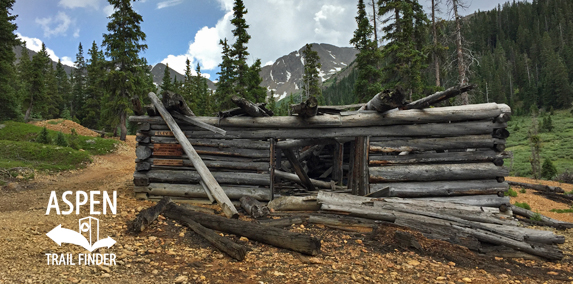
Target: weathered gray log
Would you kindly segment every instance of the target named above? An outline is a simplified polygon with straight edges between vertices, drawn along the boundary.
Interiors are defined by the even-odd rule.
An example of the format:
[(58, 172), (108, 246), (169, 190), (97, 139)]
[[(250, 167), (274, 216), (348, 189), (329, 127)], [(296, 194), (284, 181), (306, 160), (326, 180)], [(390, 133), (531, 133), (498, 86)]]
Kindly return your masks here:
[(477, 180), (455, 181), (413, 182), (389, 183), (370, 184), (370, 189), (373, 193), (369, 197), (439, 197), (448, 196), (471, 195), (491, 195), (507, 191), (510, 186), (506, 183), (500, 183), (493, 179), (488, 180)]
[(267, 204), (268, 208), (269, 208), (275, 211), (316, 211), (320, 209), (320, 205), (318, 204), (315, 196), (305, 196), (301, 197), (295, 196), (281, 196), (283, 197), (276, 198), (271, 201)]
[(269, 116), (265, 111), (261, 109), (255, 104), (244, 98), (236, 96), (232, 96), (231, 100), (251, 117), (267, 117)]
[(285, 227), (293, 225), (305, 223), (307, 221), (308, 217), (309, 216), (293, 216), (286, 218), (274, 219), (270, 219), (258, 220), (257, 222), (260, 224), (264, 226), (279, 227)]
[(137, 135), (136, 138), (136, 142), (143, 144), (147, 144), (151, 142), (151, 137), (142, 135)]
[(385, 224), (386, 221), (379, 220), (375, 220), (363, 218), (334, 215), (320, 215), (314, 214), (309, 216), (308, 222), (314, 224), (320, 224), (339, 229), (352, 228), (357, 228), (350, 231), (358, 231), (365, 232), (364, 228), (365, 229), (372, 229), (376, 227), (381, 224)]
[(508, 138), (510, 135), (509, 131), (507, 129), (503, 128), (498, 128), (493, 130), (492, 136), (493, 138), (504, 139)]
[(201, 236), (209, 242), (218, 249), (227, 254), (238, 261), (242, 261), (245, 257), (247, 253), (247, 249), (245, 246), (237, 244), (226, 238), (218, 234), (212, 230), (205, 227), (200, 224), (189, 218), (182, 218), (178, 220), (184, 225), (192, 229), (196, 233)]
[[(161, 102), (163, 107), (169, 112), (175, 111), (181, 114), (189, 116), (195, 116), (191, 109), (188, 106), (184, 98), (179, 94), (169, 91), (163, 91), (162, 96)], [(154, 105), (161, 115), (160, 108), (152, 101)]]
[(371, 166), (381, 166), (405, 164), (443, 163), (476, 162), (491, 162), (497, 166), (502, 166), (504, 163), (503, 159), (507, 156), (507, 153), (498, 153), (493, 150), (488, 150), (484, 151), (456, 152), (434, 153), (429, 152), (417, 153), (411, 153), (404, 155), (381, 155), (371, 154), (369, 164)]
[(344, 154), (344, 144), (342, 143), (336, 143), (335, 146), (334, 155), (333, 153), (332, 179), (340, 185), (342, 185), (343, 181), (343, 176)]
[(471, 235), (477, 238), (478, 240), (483, 241), (490, 243), (507, 246), (533, 255), (539, 256), (546, 259), (553, 260), (561, 260), (565, 255), (557, 248), (552, 246), (540, 245), (532, 245), (524, 242), (518, 241), (496, 234), (482, 230), (478, 229), (465, 228), (457, 225), (453, 225), (453, 227), (458, 230)]
[(168, 198), (163, 199), (155, 205), (139, 212), (135, 219), (129, 224), (129, 230), (136, 233), (139, 233), (145, 230), (151, 223), (157, 219), (159, 215), (163, 213), (167, 205), (172, 201)]
[(470, 195), (468, 196), (463, 196), (441, 197), (414, 198), (417, 200), (436, 201), (445, 202), (449, 202), (463, 204), (474, 206), (490, 207), (494, 207), (498, 208), (503, 205), (507, 205), (510, 204), (510, 198), (506, 196), (504, 197), (500, 197), (497, 195)]
[[(269, 162), (258, 162), (250, 161), (246, 162), (228, 161), (224, 161), (210, 160), (204, 159), (205, 165), (210, 169), (229, 169), (238, 170), (261, 171), (267, 171), (269, 166)], [(185, 169), (190, 169), (194, 170), (193, 164), (189, 160), (179, 159), (170, 159), (156, 158), (152, 158), (143, 161), (136, 164), (137, 169), (142, 163), (141, 167), (145, 167), (149, 166), (147, 170), (154, 169), (172, 169), (186, 167)]]
[(511, 114), (509, 113), (503, 113), (501, 114), (495, 118), (495, 121), (498, 122), (507, 122), (511, 120)]
[(310, 255), (316, 255), (319, 253), (321, 244), (319, 239), (303, 234), (291, 232), (273, 227), (263, 226), (259, 224), (232, 219), (228, 219), (218, 216), (205, 214), (198, 212), (192, 212), (174, 204), (170, 203), (164, 212), (164, 216), (178, 220), (185, 220), (190, 219), (208, 228), (219, 231), (246, 237), (251, 240), (291, 250)]
[(136, 170), (133, 175), (133, 181), (135, 186), (146, 186), (150, 184), (150, 183), (149, 179), (145, 173), (137, 172)]
[(147, 171), (151, 169), (152, 167), (152, 163), (148, 162), (140, 162), (136, 163), (136, 168), (135, 166), (136, 171), (140, 172), (141, 171)]
[[(152, 91), (149, 94), (150, 99), (158, 110), (165, 121), (170, 128), (173, 134), (182, 146), (184, 151), (189, 157), (200, 176), (202, 181), (206, 184), (212, 196), (217, 200), (226, 216), (236, 218), (238, 217), (238, 213), (236, 209), (219, 185), (217, 181), (210, 172), (194, 149), (169, 113), (159, 101), (156, 95)], [(182, 112), (183, 114), (194, 115), (188, 113)]]
[[(146, 186), (139, 186), (134, 189), (135, 192), (145, 192), (151, 195), (194, 198), (206, 198), (208, 197), (202, 186), (199, 184), (181, 184), (159, 183), (152, 183)], [(270, 200), (270, 189), (253, 186), (244, 187), (227, 185), (223, 184), (222, 187), (225, 193), (230, 199), (237, 200), (244, 196), (250, 196), (257, 200), (264, 201)]]
[(254, 218), (258, 218), (263, 217), (269, 214), (270, 214), (269, 208), (264, 204), (258, 201), (254, 198), (249, 196), (244, 196), (240, 198), (241, 206), (247, 213), (250, 216)]
[[(189, 142), (193, 145), (198, 146), (208, 147), (225, 148), (243, 148), (247, 149), (268, 150), (269, 146), (267, 142), (258, 140), (224, 139), (198, 139), (188, 138)], [(180, 144), (175, 138), (167, 137), (155, 137), (150, 137), (150, 142), (155, 144)]]
[(320, 144), (323, 145), (333, 144), (338, 143), (335, 139), (329, 138), (325, 138), (327, 139), (312, 139), (296, 140), (292, 140), (278, 141), (276, 144), (277, 148), (281, 149), (290, 148), (299, 148), (307, 146), (311, 146)]
[[(268, 149), (261, 150), (255, 149), (231, 148), (221, 148), (198, 146), (194, 148), (197, 153), (203, 155), (230, 156), (236, 157), (259, 158), (267, 158), (268, 160), (269, 154)], [(153, 156), (183, 156), (183, 149), (176, 144), (154, 144), (149, 147), (153, 148)]]
[(381, 167), (370, 167), (370, 183), (389, 182), (416, 181), (461, 180), (466, 180), (489, 179), (501, 176), (506, 176), (510, 173), (507, 168), (495, 166), (493, 163), (472, 163), (468, 164), (444, 164), (422, 165), (397, 165)]
[(382, 113), (395, 108), (402, 108), (405, 104), (405, 95), (401, 89), (397, 89), (393, 90), (385, 90), (377, 94), (367, 103), (358, 110), (374, 110), (380, 113)]
[[(508, 106), (504, 104), (486, 103), (488, 104), (477, 104), (458, 106), (392, 111), (382, 114), (375, 112), (358, 112), (357, 114), (345, 116), (337, 115), (324, 115), (305, 118), (294, 116), (277, 116), (261, 118), (245, 117), (230, 117), (223, 119), (216, 117), (197, 117), (197, 119), (206, 123), (224, 128), (235, 127), (242, 127), (279, 128), (283, 129), (288, 128), (318, 128), (361, 127), (405, 124), (444, 123), (474, 120), (492, 120), (503, 112)], [(158, 117), (136, 116), (130, 116), (129, 122), (145, 122), (155, 124), (166, 124)]]
[[(195, 184), (202, 180), (200, 174), (195, 171), (162, 170), (150, 170), (146, 175), (150, 182), (155, 183), (173, 183), (188, 184), (193, 183)], [(216, 181), (222, 184), (245, 185), (252, 185), (269, 186), (269, 174), (244, 173), (232, 172), (213, 172), (212, 175)]]
[(500, 231), (504, 233), (500, 235), (506, 235), (511, 238), (516, 240), (523, 239), (523, 241), (541, 244), (562, 244), (566, 241), (564, 236), (556, 235), (550, 231), (546, 231), (514, 226), (507, 226), (496, 224), (491, 224), (483, 223), (482, 226), (488, 227), (487, 231), (495, 232)]
[(342, 205), (322, 204), (320, 209), (326, 211), (331, 211), (348, 213), (351, 215), (349, 216), (360, 217), (369, 219), (380, 220), (389, 222), (393, 222), (397, 219), (393, 212), (377, 208), (373, 208), (372, 206), (352, 205)]
[(137, 146), (136, 149), (136, 155), (137, 159), (144, 160), (150, 157), (151, 157), (152, 153), (151, 149), (149, 147), (145, 146)]
[[(285, 139), (307, 139), (319, 137), (326, 138), (330, 138), (353, 137), (374, 135), (383, 136), (408, 137), (419, 136), (434, 136), (445, 137), (469, 135), (491, 134), (494, 128), (502, 128), (508, 125), (489, 121), (476, 121), (474, 122), (462, 122), (442, 124), (438, 123), (434, 124), (400, 125), (371, 127), (349, 128), (331, 128), (309, 129), (265, 129), (259, 128), (227, 129), (225, 138), (232, 139), (266, 139), (270, 138)], [(187, 137), (200, 138), (220, 138), (220, 135), (212, 132), (199, 130), (188, 130), (183, 132)], [(173, 136), (172, 131), (158, 130), (152, 130), (148, 133), (153, 136)]]
[(290, 106), (291, 114), (296, 114), (300, 117), (305, 118), (312, 117), (316, 116), (318, 109), (318, 101), (314, 96), (310, 96), (306, 101), (299, 103), (301, 104), (292, 105)]
[[(276, 170), (275, 173), (276, 176), (283, 179), (295, 182), (302, 184), (302, 183), (299, 177), (295, 174), (289, 173), (282, 171)], [(327, 182), (313, 179), (309, 179), (314, 186), (319, 188), (330, 189), (334, 187), (334, 183), (332, 182)]]
[(542, 225), (547, 226), (558, 228), (573, 228), (573, 223), (565, 222), (548, 217), (514, 205), (511, 205), (511, 208), (514, 215), (526, 217), (527, 218), (536, 220), (538, 225)]
[(360, 104), (340, 105), (319, 106), (318, 107), (318, 113), (321, 114), (338, 114), (344, 111), (347, 111), (356, 109), (356, 110), (364, 106), (364, 103), (358, 103)]
[(138, 127), (138, 131), (146, 133), (151, 130), (151, 124), (147, 122), (143, 122), (139, 123)]
[(316, 190), (309, 177), (302, 167), (300, 163), (292, 150), (293, 149), (284, 149), (282, 150), (289, 162), (291, 166), (292, 166), (300, 180), (307, 190), (311, 191), (315, 191)]
[(477, 87), (476, 85), (459, 85), (446, 89), (448, 90), (441, 91), (428, 96), (418, 100), (410, 103), (404, 106), (403, 109), (407, 110), (410, 109), (421, 109), (426, 108), (441, 101), (454, 97), (458, 95), (469, 91)]
[(507, 181), (508, 185), (518, 186), (526, 188), (533, 189), (538, 191), (549, 192), (562, 193), (566, 192), (560, 187), (557, 187), (544, 185), (538, 184), (526, 183), (511, 181)]
[(174, 118), (175, 118), (188, 124), (191, 124), (196, 126), (222, 135), (223, 137), (226, 133), (226, 131), (222, 129), (206, 123), (199, 120), (194, 116), (188, 116), (175, 112), (172, 113), (172, 114)]
[(396, 138), (390, 139), (383, 137), (371, 137), (370, 150), (371, 153), (380, 153), (403, 152), (442, 150), (464, 149), (473, 148), (483, 148), (494, 149), (496, 145), (505, 145), (506, 141), (505, 140), (492, 138), (490, 133), (485, 135), (475, 135), (454, 137), (436, 138), (410, 138), (404, 139)]

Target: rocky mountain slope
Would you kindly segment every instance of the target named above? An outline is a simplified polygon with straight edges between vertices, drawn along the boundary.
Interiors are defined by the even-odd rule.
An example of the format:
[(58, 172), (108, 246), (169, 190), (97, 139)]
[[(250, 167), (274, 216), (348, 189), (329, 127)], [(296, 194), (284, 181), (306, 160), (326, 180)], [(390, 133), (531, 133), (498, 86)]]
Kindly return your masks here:
[[(261, 72), (261, 76), (263, 80), (262, 85), (266, 87), (269, 91), (274, 89), (275, 97), (278, 101), (289, 94), (299, 92), (301, 88), (304, 68), (304, 61), (302, 54), (304, 47), (298, 50), (279, 58), (271, 65), (264, 66)], [(312, 44), (312, 50), (317, 51), (322, 66), (320, 73), (323, 82), (325, 81), (351, 63), (355, 58), (358, 53), (356, 49), (349, 47), (339, 47), (328, 44), (316, 44)]]
[[(166, 66), (167, 67), (164, 63), (159, 63), (154, 66), (153, 66), (151, 70), (151, 74), (153, 75), (153, 82), (159, 87), (162, 83), (163, 77)], [(169, 68), (169, 73), (172, 81), (176, 77), (178, 82), (181, 82), (185, 80), (185, 76), (184, 75), (179, 73), (171, 68)], [(214, 84), (211, 80), (207, 79), (207, 84), (209, 89), (214, 90), (216, 89), (215, 82)]]

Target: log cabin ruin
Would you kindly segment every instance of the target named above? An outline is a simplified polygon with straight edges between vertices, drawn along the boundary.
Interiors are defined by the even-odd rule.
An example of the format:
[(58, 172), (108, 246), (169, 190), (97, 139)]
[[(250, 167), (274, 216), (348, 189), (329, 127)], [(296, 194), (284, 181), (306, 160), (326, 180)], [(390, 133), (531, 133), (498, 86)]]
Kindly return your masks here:
[[(511, 205), (504, 193), (510, 188), (504, 177), (510, 173), (503, 165), (509, 154), (505, 152), (505, 139), (510, 135), (506, 128), (512, 110), (505, 104), (490, 103), (459, 106), (432, 107), (440, 102), (472, 89), (469, 85), (454, 87), (411, 103), (405, 103), (403, 95), (397, 90), (378, 94), (366, 104), (346, 106), (319, 106), (311, 99), (291, 107), (292, 116), (275, 116), (261, 104), (255, 104), (240, 98), (232, 98), (239, 108), (221, 112), (215, 117), (195, 117), (178, 95), (163, 94), (162, 102), (151, 92), (153, 106), (147, 107), (147, 116), (141, 108), (128, 121), (138, 124), (134, 189), (137, 198), (158, 201), (165, 197), (175, 202), (211, 204), (217, 202), (228, 219), (224, 222), (246, 222), (232, 219), (238, 216), (237, 206), (242, 206), (252, 217), (263, 217), (271, 211), (320, 211), (300, 219), (276, 220), (258, 220), (259, 226), (284, 226), (296, 222), (312, 222), (332, 225), (375, 226), (386, 221), (420, 231), (429, 238), (446, 240), (480, 252), (501, 252), (502, 248), (552, 260), (562, 259), (563, 255), (556, 245), (564, 242), (564, 238), (551, 232), (528, 229), (520, 225), (519, 220), (527, 222), (535, 213)], [(160, 212), (181, 221), (189, 226), (190, 222), (219, 231), (226, 231), (219, 222), (187, 212), (164, 198), (153, 213), (135, 226), (137, 231), (155, 219)], [(297, 250), (296, 245), (270, 244), (313, 255), (320, 251), (314, 239)], [(568, 227), (572, 225), (542, 216), (540, 223), (554, 227)], [(215, 246), (231, 255), (219, 241), (214, 241)], [(228, 233), (241, 235), (246, 233), (232, 230)]]

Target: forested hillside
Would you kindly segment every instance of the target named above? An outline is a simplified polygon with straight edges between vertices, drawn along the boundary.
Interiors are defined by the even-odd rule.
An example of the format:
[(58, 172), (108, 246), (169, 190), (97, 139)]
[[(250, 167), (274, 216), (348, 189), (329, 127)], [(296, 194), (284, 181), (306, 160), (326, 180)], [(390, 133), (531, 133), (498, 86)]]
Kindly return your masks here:
[[(534, 105), (548, 109), (552, 107), (556, 109), (570, 107), (573, 100), (573, 89), (571, 85), (573, 78), (573, 1), (563, 0), (538, 0), (529, 2), (508, 2), (494, 10), (475, 13), (463, 19), (461, 29), (464, 42), (463, 48), (469, 65), (468, 82), (478, 84), (478, 89), (470, 94), (470, 103), (490, 102), (507, 103), (513, 108), (515, 114), (529, 113), (530, 108)], [(441, 85), (443, 89), (458, 83), (458, 75), (456, 62), (456, 44), (451, 36), (455, 31), (455, 21), (438, 22), (438, 41), (445, 47), (437, 52), (440, 61)], [(335, 104), (349, 103), (353, 86), (349, 82), (354, 80), (354, 71), (349, 71), (350, 77), (334, 78), (332, 84), (324, 84), (325, 99)], [(427, 29), (427, 64), (422, 76), (426, 94), (435, 86), (434, 64), (432, 60), (431, 29)]]

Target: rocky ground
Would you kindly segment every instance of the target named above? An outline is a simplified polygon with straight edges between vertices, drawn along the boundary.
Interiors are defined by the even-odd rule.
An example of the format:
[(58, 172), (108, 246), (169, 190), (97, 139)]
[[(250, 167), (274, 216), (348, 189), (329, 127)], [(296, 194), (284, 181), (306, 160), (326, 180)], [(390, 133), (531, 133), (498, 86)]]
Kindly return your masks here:
[[(127, 232), (126, 225), (139, 211), (152, 205), (151, 202), (134, 200), (132, 192), (132, 174), (134, 170), (134, 137), (128, 137), (128, 143), (112, 154), (96, 157), (93, 164), (82, 170), (47, 176), (39, 175), (34, 182), (14, 185), (0, 192), (0, 283), (258, 283), (573, 283), (573, 230), (556, 232), (566, 236), (566, 243), (561, 246), (567, 256), (560, 262), (547, 262), (539, 260), (510, 259), (479, 255), (468, 250), (445, 242), (428, 240), (416, 232), (410, 232), (422, 246), (418, 249), (402, 247), (394, 232), (405, 230), (392, 226), (384, 226), (373, 232), (347, 232), (318, 225), (294, 225), (289, 230), (309, 234), (322, 239), (322, 249), (319, 255), (311, 257), (234, 236), (227, 236), (251, 249), (244, 261), (238, 262), (221, 253), (193, 232), (168, 219), (161, 218), (139, 236)], [(116, 266), (62, 266), (48, 265), (45, 253), (89, 253), (79, 246), (68, 244), (58, 245), (45, 235), (60, 223), (64, 228), (77, 229), (79, 219), (88, 215), (87, 207), (82, 208), (81, 214), (58, 215), (53, 211), (46, 215), (50, 192), (55, 190), (59, 195), (68, 190), (118, 192), (117, 215), (100, 216), (100, 237), (109, 236), (118, 242), (113, 247), (98, 249), (98, 253), (115, 253), (118, 259)], [(550, 208), (562, 208), (562, 205), (528, 192), (517, 195), (520, 202), (526, 201), (544, 215)], [(570, 220), (572, 213), (556, 214), (550, 217)], [(61, 204), (63, 210), (67, 209), (66, 204)]]

